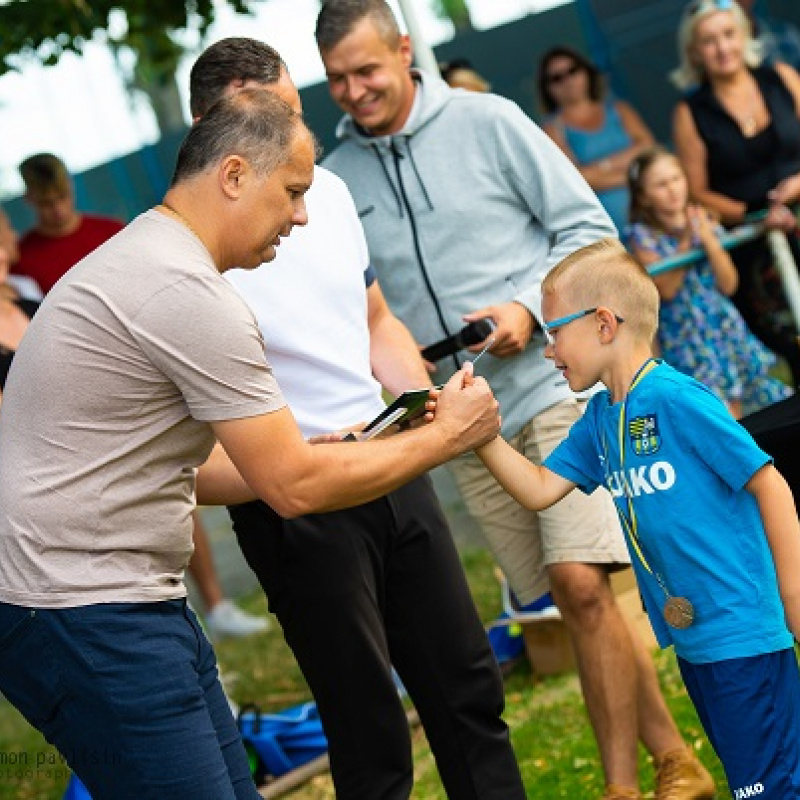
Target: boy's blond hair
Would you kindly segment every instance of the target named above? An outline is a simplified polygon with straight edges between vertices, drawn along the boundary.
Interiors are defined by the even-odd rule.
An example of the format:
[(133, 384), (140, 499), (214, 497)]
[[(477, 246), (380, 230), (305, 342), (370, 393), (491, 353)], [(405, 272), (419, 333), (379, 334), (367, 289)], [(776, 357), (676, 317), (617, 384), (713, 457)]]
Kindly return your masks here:
[(626, 327), (636, 336), (649, 342), (653, 340), (658, 325), (659, 299), (658, 291), (653, 281), (644, 268), (632, 257), (618, 240), (607, 238), (577, 250), (557, 264), (546, 276), (542, 285), (542, 295), (558, 294), (562, 300), (566, 299), (578, 309), (605, 306), (624, 319)]

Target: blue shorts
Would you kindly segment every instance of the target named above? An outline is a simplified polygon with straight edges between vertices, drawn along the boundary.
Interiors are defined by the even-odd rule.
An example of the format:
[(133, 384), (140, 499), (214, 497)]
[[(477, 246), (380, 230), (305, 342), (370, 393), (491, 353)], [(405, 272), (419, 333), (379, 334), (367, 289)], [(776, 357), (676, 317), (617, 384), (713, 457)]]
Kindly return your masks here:
[(756, 797), (760, 800), (783, 800), (800, 797), (800, 674), (794, 648), (763, 655), (703, 664), (692, 664), (678, 657), (678, 662), (685, 684), (705, 730), (723, 766), (734, 799)]
[(106, 604), (64, 609), (25, 608), (0, 602), (0, 690), (61, 754), (97, 800), (259, 800), (240, 735), (218, 679), (214, 652), (184, 599), (163, 602)]

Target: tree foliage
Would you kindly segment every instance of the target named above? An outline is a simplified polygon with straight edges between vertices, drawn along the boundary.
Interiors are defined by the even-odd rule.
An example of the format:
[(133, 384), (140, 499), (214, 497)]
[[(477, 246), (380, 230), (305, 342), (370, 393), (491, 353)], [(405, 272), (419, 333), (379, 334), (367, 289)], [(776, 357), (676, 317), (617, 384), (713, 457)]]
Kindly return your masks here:
[(451, 19), (457, 32), (472, 30), (473, 26), (467, 0), (432, 0), (434, 8), (441, 17)]
[[(65, 52), (81, 53), (87, 42), (97, 39), (105, 41), (115, 48), (127, 47), (131, 49), (139, 61), (155, 74), (168, 75), (175, 67), (184, 49), (172, 38), (175, 32), (194, 29), (202, 36), (215, 19), (214, 0), (45, 0), (11, 0), (0, 7), (0, 74), (19, 67), (21, 57), (31, 57), (45, 65), (54, 65)], [(255, 0), (225, 0), (238, 13), (249, 13)], [(120, 13), (126, 24), (120, 24)], [(118, 35), (108, 32), (119, 29)]]
[[(168, 130), (181, 123), (179, 100), (174, 83), (174, 75), (185, 50), (176, 34), (193, 30), (201, 42), (215, 18), (215, 0), (8, 0), (0, 6), (0, 74), (21, 68), (27, 59), (46, 65), (55, 65), (66, 52), (82, 53), (86, 44), (92, 41), (104, 41), (118, 56), (125, 51), (132, 54), (125, 76), (129, 88), (144, 91), (150, 99), (162, 130)], [(440, 15), (453, 21), (457, 31), (473, 28), (466, 0), (429, 0)], [(266, 0), (223, 0), (237, 13), (252, 13), (255, 4)]]

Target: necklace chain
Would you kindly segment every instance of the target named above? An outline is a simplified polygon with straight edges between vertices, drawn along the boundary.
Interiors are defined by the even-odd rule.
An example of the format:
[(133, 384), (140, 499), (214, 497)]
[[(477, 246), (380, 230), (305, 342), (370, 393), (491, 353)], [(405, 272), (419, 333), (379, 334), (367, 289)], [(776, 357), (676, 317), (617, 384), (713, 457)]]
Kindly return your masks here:
[(172, 215), (186, 227), (202, 242), (202, 238), (184, 215), (171, 205), (165, 201), (162, 201), (159, 205), (163, 208), (167, 209)]
[[(751, 85), (748, 92), (748, 108), (744, 113), (733, 110), (729, 104), (734, 95), (726, 99), (724, 103), (725, 109), (728, 113), (739, 125), (743, 134), (746, 138), (750, 138), (756, 134), (758, 126), (757, 116), (759, 101), (759, 94), (757, 86)], [(722, 98), (725, 95), (718, 95)]]

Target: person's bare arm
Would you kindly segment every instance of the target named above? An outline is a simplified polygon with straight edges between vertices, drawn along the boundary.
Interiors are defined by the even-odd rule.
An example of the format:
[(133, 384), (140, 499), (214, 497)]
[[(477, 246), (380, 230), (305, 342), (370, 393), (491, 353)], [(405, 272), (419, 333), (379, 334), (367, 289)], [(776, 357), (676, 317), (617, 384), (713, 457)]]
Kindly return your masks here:
[(430, 377), (415, 341), (406, 327), (390, 310), (378, 282), (374, 281), (367, 291), (368, 322), (370, 337), (370, 357), (372, 372), (381, 385), (394, 396), (398, 396), (404, 391), (411, 388), (420, 388), (431, 385)]
[[(675, 269), (653, 276), (653, 280), (658, 290), (661, 299), (667, 301), (673, 300), (683, 285), (688, 268), (683, 267)], [(627, 246), (636, 260), (646, 269), (663, 260), (659, 255), (651, 250), (641, 248), (632, 243)]]
[(616, 101), (616, 108), (621, 118), (624, 127), (632, 141), (631, 146), (625, 150), (621, 152), (627, 160), (625, 167), (626, 171), (631, 160), (637, 156), (643, 150), (655, 144), (654, 136), (638, 112), (629, 104), (623, 101)]
[(752, 493), (757, 501), (776, 571), (779, 589), (784, 608), (788, 626), (795, 638), (800, 640), (800, 526), (792, 493), (786, 481), (774, 466), (768, 464), (763, 467), (750, 479), (745, 488)]
[(703, 208), (695, 206), (689, 206), (687, 213), (691, 228), (697, 235), (705, 251), (714, 276), (716, 287), (724, 296), (732, 296), (738, 287), (738, 272), (730, 255), (724, 248), (721, 243), (707, 211)]
[[(623, 126), (631, 140), (631, 144), (627, 147), (586, 167), (592, 169), (592, 178), (600, 183), (609, 184), (602, 188), (613, 188), (627, 185), (627, 175), (631, 161), (638, 156), (641, 152), (655, 143), (653, 135), (639, 114), (629, 104), (622, 101), (616, 101), (615, 106)], [(587, 178), (592, 186), (592, 181)]]
[(259, 499), (257, 495), (244, 480), (221, 445), (217, 443), (206, 462), (198, 468), (196, 478), (196, 501), (198, 505), (234, 505)]
[(602, 191), (627, 185), (627, 172), (630, 162), (644, 149), (655, 142), (652, 134), (638, 113), (628, 104), (617, 100), (615, 107), (619, 114), (623, 126), (631, 139), (631, 145), (606, 157), (589, 163), (579, 164), (575, 155), (567, 143), (562, 127), (551, 123), (543, 127), (545, 131), (570, 159), (584, 178), (595, 191)]
[(595, 192), (618, 187), (624, 179), (623, 173), (618, 170), (612, 170), (610, 159), (603, 159), (599, 161), (580, 165), (574, 152), (567, 142), (562, 127), (548, 122), (543, 129), (570, 160)]
[(489, 443), (476, 450), (477, 455), (507, 493), (525, 508), (538, 511), (549, 507), (567, 495), (576, 485), (543, 466), (533, 464), (501, 438), (497, 437)]
[[(783, 206), (800, 201), (800, 174), (795, 174), (782, 179), (769, 193), (769, 198), (773, 203)], [(796, 114), (800, 118), (800, 74), (788, 64), (776, 63), (775, 68), (786, 87), (793, 97)], [(786, 214), (784, 209), (775, 209), (771, 209), (767, 222), (768, 227), (774, 227), (789, 232), (797, 226), (793, 215)], [(783, 221), (779, 215), (783, 215)]]
[(747, 209), (746, 203), (736, 200), (709, 189), (707, 151), (705, 145), (697, 130), (688, 105), (682, 101), (676, 107), (673, 119), (673, 136), (677, 155), (686, 173), (691, 196), (697, 202), (715, 212), (724, 223), (730, 224), (743, 222)]
[[(424, 427), (380, 440), (313, 445), (304, 440), (288, 408), (259, 416), (211, 423), (215, 434), (242, 478), (258, 497), (286, 518), (343, 508), (369, 501), (390, 492), (431, 468), (491, 440), (499, 433), (498, 405), (485, 381), (479, 378), (463, 388), (464, 370), (452, 376), (439, 396), (437, 417)], [(240, 496), (242, 487), (231, 480), (228, 485)], [(237, 502), (217, 494), (217, 502)]]

